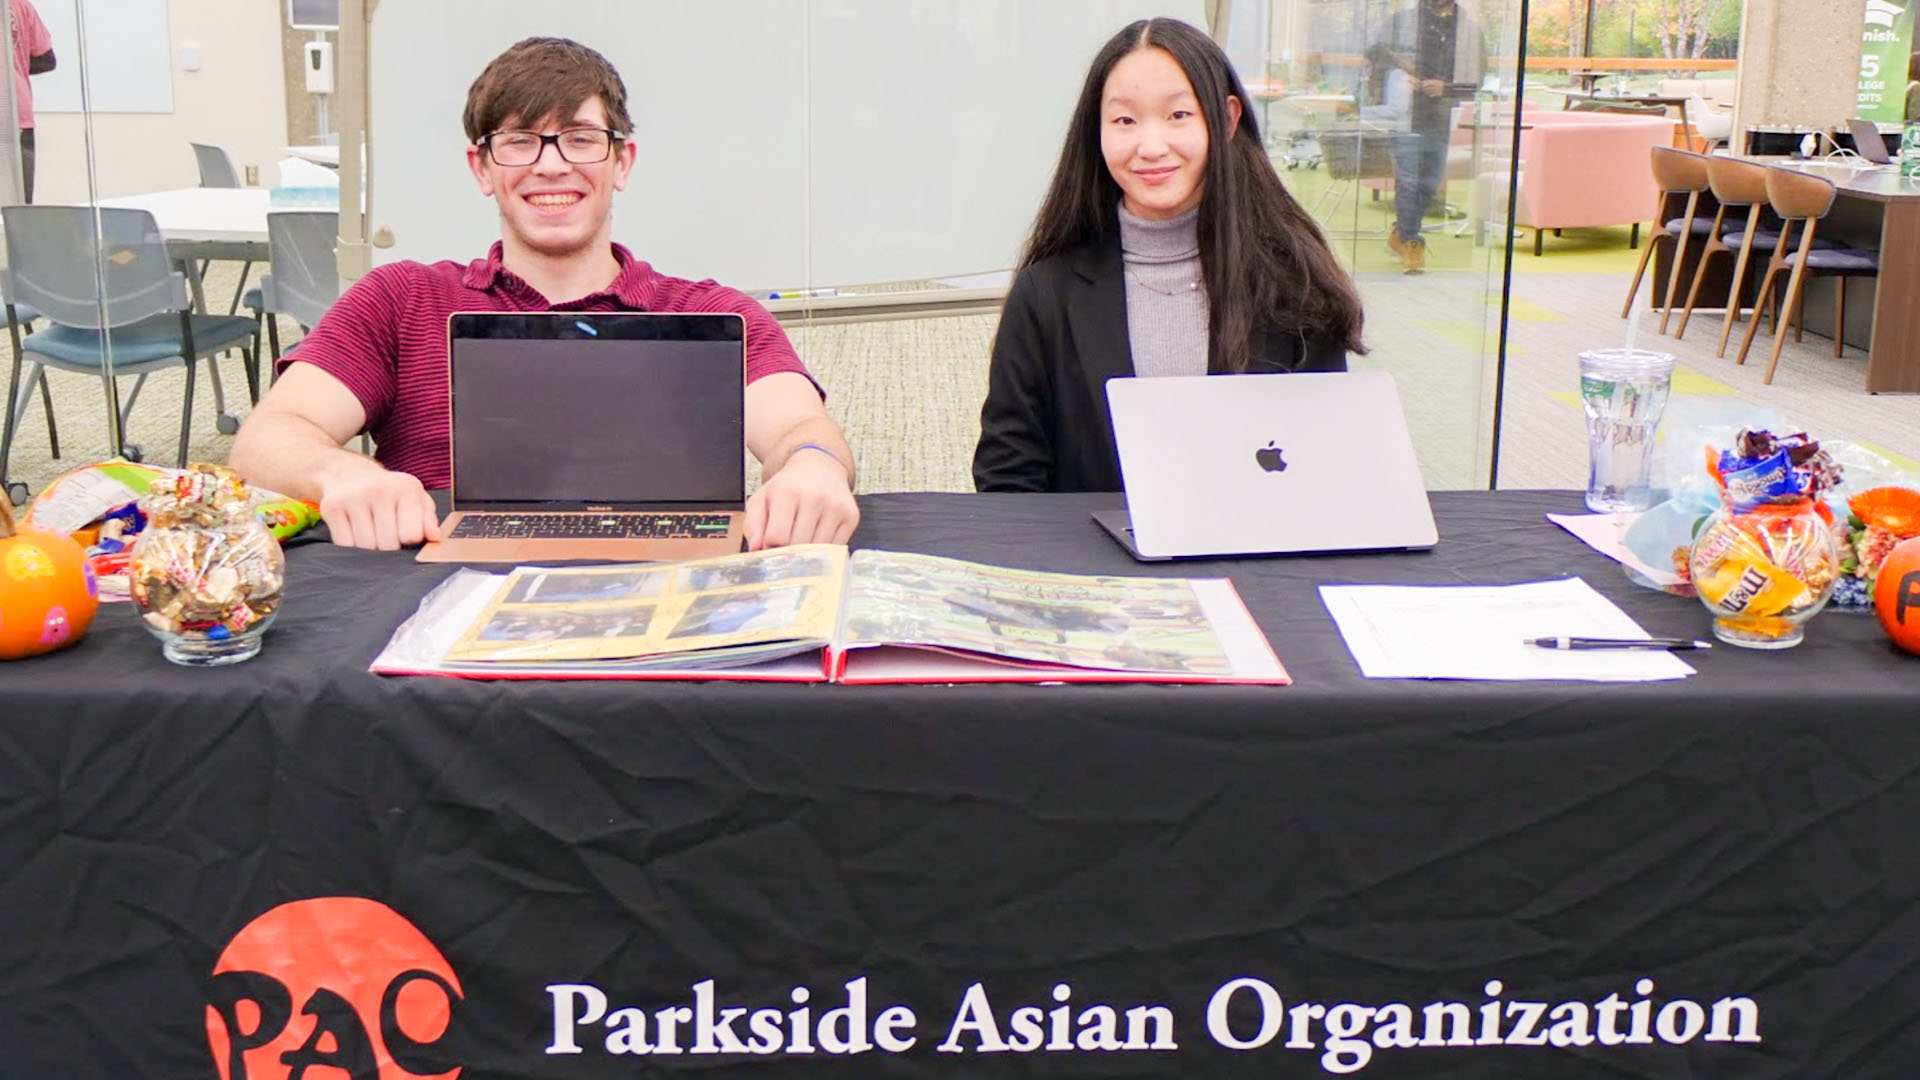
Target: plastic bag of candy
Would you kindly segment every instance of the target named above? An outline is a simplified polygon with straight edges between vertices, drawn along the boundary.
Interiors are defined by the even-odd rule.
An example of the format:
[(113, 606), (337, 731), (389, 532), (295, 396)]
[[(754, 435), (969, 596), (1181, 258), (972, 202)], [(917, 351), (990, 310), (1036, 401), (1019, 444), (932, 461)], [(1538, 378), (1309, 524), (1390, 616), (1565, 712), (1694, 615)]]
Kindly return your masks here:
[(1745, 429), (1737, 436), (1734, 445), (1715, 454), (1710, 446), (1706, 458), (1706, 468), (1723, 493), (1723, 500), (1734, 512), (1744, 512), (1765, 505), (1781, 505), (1811, 498), (1830, 523), (1834, 515), (1826, 502), (1827, 493), (1839, 488), (1845, 469), (1817, 442), (1801, 431), (1777, 436), (1765, 429)]
[[(1651, 475), (1653, 485), (1662, 500), (1640, 515), (1623, 538), (1626, 545), (1641, 561), (1656, 567), (1672, 566), (1684, 579), (1687, 575), (1685, 554), (1695, 535), (1721, 503), (1721, 489), (1712, 474), (1700, 466), (1707, 454), (1718, 455), (1718, 448), (1734, 445), (1741, 431), (1754, 428), (1788, 429), (1791, 425), (1776, 411), (1725, 398), (1693, 397), (1671, 400), (1662, 422)], [(1695, 595), (1691, 582), (1660, 586), (1629, 572), (1629, 578), (1643, 585), (1683, 596)]]
[[(1757, 432), (1735, 451), (1723, 454), (1719, 464), (1723, 471), (1730, 466), (1742, 470), (1728, 477), (1729, 502), (1740, 509), (1742, 500), (1756, 497), (1776, 502), (1795, 497), (1794, 488), (1819, 500), (1822, 514), (1830, 524), (1841, 549), (1840, 575), (1829, 603), (1837, 609), (1861, 612), (1871, 610), (1874, 581), (1887, 554), (1900, 540), (1920, 534), (1920, 479), (1900, 469), (1884, 457), (1862, 447), (1846, 444), (1815, 444), (1801, 436), (1786, 436), (1770, 441), (1767, 432)], [(1785, 475), (1770, 483), (1783, 455), (1787, 458)], [(1752, 490), (1757, 482), (1765, 491)]]
[[(73, 469), (53, 481), (34, 499), (23, 520), (39, 528), (66, 533), (85, 546), (101, 587), (101, 600), (127, 600), (127, 551), (147, 523), (136, 502), (156, 486), (172, 483), (187, 471), (117, 459)], [(320, 522), (318, 505), (256, 488), (249, 495), (251, 507), (275, 538), (283, 542)]]

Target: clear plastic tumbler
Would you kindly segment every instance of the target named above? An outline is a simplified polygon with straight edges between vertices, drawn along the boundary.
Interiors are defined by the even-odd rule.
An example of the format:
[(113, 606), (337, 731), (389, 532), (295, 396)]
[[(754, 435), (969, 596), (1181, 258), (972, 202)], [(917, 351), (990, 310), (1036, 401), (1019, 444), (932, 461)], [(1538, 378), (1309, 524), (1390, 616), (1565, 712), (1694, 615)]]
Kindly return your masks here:
[(1589, 440), (1590, 470), (1585, 503), (1594, 512), (1638, 511), (1653, 505), (1650, 475), (1655, 432), (1669, 395), (1674, 355), (1638, 349), (1617, 348), (1585, 351), (1579, 355), (1582, 398)]

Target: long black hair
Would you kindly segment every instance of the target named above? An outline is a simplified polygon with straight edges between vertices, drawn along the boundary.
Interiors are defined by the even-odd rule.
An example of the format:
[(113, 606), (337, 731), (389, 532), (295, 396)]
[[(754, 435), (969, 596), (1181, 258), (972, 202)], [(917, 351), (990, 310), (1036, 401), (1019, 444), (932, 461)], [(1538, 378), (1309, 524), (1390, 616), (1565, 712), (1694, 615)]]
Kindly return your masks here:
[[(1210, 371), (1238, 373), (1247, 369), (1250, 333), (1262, 327), (1363, 353), (1361, 301), (1351, 278), (1339, 264), (1317, 224), (1285, 189), (1266, 155), (1250, 98), (1218, 45), (1198, 29), (1177, 20), (1158, 18), (1133, 22), (1108, 41), (1095, 56), (1072, 116), (1060, 159), (1020, 261), (1020, 268), (1078, 246), (1111, 240), (1117, 233), (1120, 190), (1103, 162), (1100, 133), (1101, 100), (1109, 73), (1122, 58), (1138, 49), (1159, 48), (1170, 54), (1186, 75), (1199, 102), (1209, 137), (1197, 223), (1199, 258), (1210, 304)], [(1239, 123), (1228, 132), (1228, 97), (1240, 100)]]

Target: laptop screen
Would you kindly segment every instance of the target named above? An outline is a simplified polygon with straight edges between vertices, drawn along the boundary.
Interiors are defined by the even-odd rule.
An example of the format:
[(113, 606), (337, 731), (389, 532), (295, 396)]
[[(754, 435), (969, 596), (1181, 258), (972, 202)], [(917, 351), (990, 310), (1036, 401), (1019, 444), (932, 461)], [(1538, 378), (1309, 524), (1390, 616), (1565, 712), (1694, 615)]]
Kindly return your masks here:
[(644, 506), (651, 504), (740, 504), (744, 498), (744, 322), (736, 315), (681, 315), (571, 312), (530, 314), (465, 313), (450, 318), (452, 484), (457, 506), (468, 508), (505, 504)]
[(1848, 124), (1856, 152), (1863, 158), (1874, 163), (1884, 164), (1893, 161), (1886, 142), (1880, 133), (1876, 124), (1861, 118), (1849, 118)]

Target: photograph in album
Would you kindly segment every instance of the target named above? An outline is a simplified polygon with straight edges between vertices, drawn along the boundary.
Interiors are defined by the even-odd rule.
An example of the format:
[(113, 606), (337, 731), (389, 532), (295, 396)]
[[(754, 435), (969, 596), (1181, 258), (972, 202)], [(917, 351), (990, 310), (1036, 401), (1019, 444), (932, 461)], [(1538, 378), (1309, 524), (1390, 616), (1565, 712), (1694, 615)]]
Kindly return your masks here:
[(810, 545), (676, 564), (623, 564), (583, 567), (519, 567), (504, 575), (460, 570), (427, 597), (372, 665), (376, 673), (453, 675), (482, 678), (718, 678), (856, 682), (1035, 681), (1286, 682), (1286, 674), (1228, 580), (1058, 574), (907, 553)]

